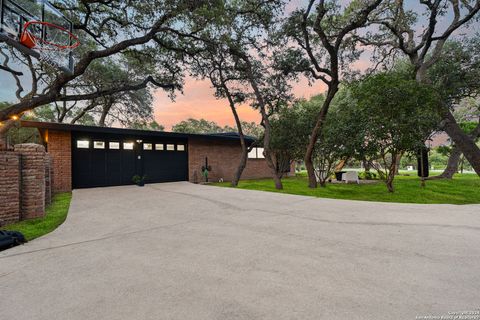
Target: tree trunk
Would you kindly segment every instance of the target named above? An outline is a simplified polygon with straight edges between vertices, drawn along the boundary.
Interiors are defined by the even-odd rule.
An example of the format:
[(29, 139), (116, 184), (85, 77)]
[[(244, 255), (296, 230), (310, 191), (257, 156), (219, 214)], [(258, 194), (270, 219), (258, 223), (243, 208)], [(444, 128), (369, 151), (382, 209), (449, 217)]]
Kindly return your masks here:
[(70, 123), (73, 124), (74, 124), (79, 120), (89, 111), (95, 108), (98, 105), (94, 102), (92, 102), (84, 108), (72, 119)]
[(317, 141), (319, 135), (323, 127), (323, 123), (325, 122), (329, 107), (338, 89), (339, 82), (332, 79), (332, 81), (328, 89), (327, 95), (325, 100), (319, 113), (317, 119), (315, 126), (310, 136), (305, 155), (304, 159), (308, 175), (308, 188), (316, 188), (317, 186), (313, 162), (313, 156), (315, 145)]
[(393, 183), (395, 175), (395, 172), (397, 167), (397, 163), (398, 155), (392, 155), (392, 162), (390, 165), (386, 179), (386, 185), (389, 192), (392, 193), (394, 192), (394, 188)]
[[(475, 144), (474, 139), (462, 130), (458, 124), (446, 103), (443, 101), (439, 107), (440, 115), (442, 117), (443, 127), (444, 130), (469, 162), (476, 173), (480, 176), (480, 148)], [(416, 81), (420, 83), (428, 83), (426, 66), (424, 65), (416, 71)]]
[(401, 153), (397, 155), (396, 158), (395, 175), (399, 175), (400, 165), (401, 159), (403, 155), (403, 153)]
[(247, 162), (248, 151), (247, 148), (242, 145), (242, 151), (239, 164), (236, 170), (233, 178), (231, 184), (233, 187), (237, 187), (242, 174), (246, 166)]
[(437, 177), (440, 178), (452, 179), (454, 174), (458, 172), (458, 166), (461, 154), (461, 152), (458, 147), (455, 144), (452, 148), (450, 155), (448, 159), (447, 167), (445, 169), (442, 174), (441, 174)]
[(480, 176), (480, 149), (475, 143), (473, 139), (460, 128), (451, 112), (449, 110), (443, 114), (444, 119), (444, 123), (443, 128), (447, 133), (454, 143), (455, 145), (469, 162), (476, 173)]
[(368, 160), (364, 160), (362, 161), (364, 168), (365, 172), (370, 172), (371, 166), (370, 162)]
[(110, 107), (106, 106), (103, 107), (102, 113), (99, 120), (98, 125), (102, 127), (105, 127), (105, 124), (106, 118), (110, 109)]
[(392, 193), (394, 192), (393, 179), (394, 178), (390, 178), (390, 174), (388, 179), (387, 177), (386, 183), (386, 187), (387, 185), (388, 192)]
[(342, 170), (346, 164), (349, 159), (350, 158), (346, 158), (341, 160), (340, 161), (336, 166), (334, 169), (334, 172), (337, 172)]
[(234, 101), (226, 85), (222, 80), (222, 85), (224, 86), (231, 110), (234, 117), (238, 132), (239, 135), (242, 152), (241, 151), (240, 161), (231, 183), (232, 187), (237, 187), (242, 174), (246, 166), (247, 162), (248, 153), (248, 149), (245, 142), (245, 138), (243, 132), (241, 122), (236, 109)]
[(273, 155), (270, 149), (271, 127), (269, 120), (264, 107), (260, 107), (261, 112), (262, 116), (262, 120), (264, 124), (264, 156), (266, 160), (267, 164), (271, 171), (274, 180), (275, 188), (281, 190), (279, 189), (283, 189), (283, 185), (277, 171), (275, 164), (273, 160)]
[(251, 86), (254, 92), (260, 111), (262, 119), (262, 123), (264, 127), (264, 136), (263, 140), (264, 144), (264, 156), (268, 167), (270, 168), (276, 189), (283, 189), (283, 185), (281, 179), (278, 175), (274, 160), (273, 155), (270, 144), (271, 134), (271, 125), (266, 110), (266, 104), (259, 87), (258, 86), (256, 78), (252, 70), (252, 66), (248, 56), (241, 54), (240, 53), (239, 57), (244, 60), (247, 66), (248, 79)]

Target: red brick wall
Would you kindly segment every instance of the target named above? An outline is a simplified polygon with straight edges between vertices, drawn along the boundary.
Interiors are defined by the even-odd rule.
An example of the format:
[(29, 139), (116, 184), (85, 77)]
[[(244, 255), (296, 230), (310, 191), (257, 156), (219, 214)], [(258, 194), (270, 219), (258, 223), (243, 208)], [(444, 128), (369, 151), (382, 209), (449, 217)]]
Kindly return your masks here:
[(0, 134), (0, 151), (5, 150), (9, 149), (7, 147), (7, 145), (6, 136), (2, 134)]
[(51, 204), (52, 194), (52, 182), (51, 180), (53, 176), (52, 160), (51, 156), (47, 153), (44, 160), (45, 176), (45, 204), (47, 205)]
[(20, 156), (13, 152), (1, 152), (0, 155), (0, 226), (8, 223), (17, 222), (20, 218)]
[(14, 146), (15, 152), (21, 155), (21, 202), (20, 206), (21, 210), (21, 219), (29, 219), (39, 217), (43, 217), (45, 212), (45, 162), (46, 154), (44, 146), (27, 142), (26, 144), (19, 144)]
[[(205, 163), (205, 157), (208, 157), (208, 164), (213, 168), (209, 173), (209, 180), (214, 181), (218, 181), (221, 177), (226, 181), (231, 181), (239, 163), (241, 152), (241, 147), (238, 141), (214, 141), (195, 138), (191, 138), (188, 145), (189, 159), (189, 178), (191, 182), (195, 182), (195, 171), (198, 183), (204, 180), (201, 172), (201, 168)], [(246, 168), (243, 172), (241, 179), (250, 179), (270, 177), (271, 173), (264, 159), (248, 159)]]
[(71, 151), (71, 135), (69, 131), (57, 131), (49, 130), (46, 136), (48, 151), (52, 159), (53, 172), (52, 179), (52, 189), (53, 193), (62, 192), (67, 192), (72, 190)]
[(44, 146), (31, 143), (19, 144), (14, 146), (14, 151), (6, 151), (0, 152), (0, 225), (15, 222), (19, 220), (43, 217), (45, 213), (45, 206), (51, 202), (50, 182), (48, 178), (51, 173), (51, 160), (49, 156), (45, 151)]

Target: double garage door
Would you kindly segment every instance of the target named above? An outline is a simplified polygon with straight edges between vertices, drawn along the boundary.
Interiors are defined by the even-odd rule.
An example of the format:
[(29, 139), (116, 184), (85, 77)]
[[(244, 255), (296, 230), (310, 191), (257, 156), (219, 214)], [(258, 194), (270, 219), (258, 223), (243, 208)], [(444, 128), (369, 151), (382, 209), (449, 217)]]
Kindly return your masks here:
[(133, 184), (132, 179), (134, 175), (145, 176), (145, 182), (150, 183), (180, 181), (188, 180), (188, 164), (187, 141), (179, 139), (164, 139), (148, 137), (124, 137), (104, 135), (96, 136), (74, 133), (72, 137), (72, 162), (73, 188), (84, 188)]

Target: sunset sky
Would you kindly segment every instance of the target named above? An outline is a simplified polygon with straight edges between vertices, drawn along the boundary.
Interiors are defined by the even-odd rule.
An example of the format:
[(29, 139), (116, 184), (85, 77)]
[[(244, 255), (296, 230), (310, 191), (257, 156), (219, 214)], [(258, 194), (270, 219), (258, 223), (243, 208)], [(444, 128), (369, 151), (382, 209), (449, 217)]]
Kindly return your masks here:
[[(209, 81), (201, 81), (188, 76), (185, 80), (185, 85), (183, 89), (183, 93), (178, 93), (176, 98), (173, 102), (164, 91), (159, 89), (154, 92), (154, 116), (156, 121), (164, 126), (167, 131), (171, 130), (172, 125), (189, 118), (202, 118), (216, 122), (220, 125), (233, 125), (234, 121), (228, 103), (224, 100), (219, 100), (215, 98)], [(312, 86), (309, 86), (306, 80), (302, 79), (299, 83), (293, 83), (293, 92), (296, 98), (308, 98), (316, 94), (322, 93), (325, 89), (325, 85), (320, 81), (315, 82)], [(10, 75), (4, 72), (0, 72), (0, 101), (16, 101), (15, 93), (16, 86)], [(258, 123), (260, 118), (258, 111), (251, 109), (248, 105), (238, 106), (238, 111), (242, 121), (254, 121)], [(368, 52), (351, 66), (358, 70), (365, 70), (370, 64)], [(468, 28), (463, 28), (454, 34), (473, 34), (479, 30), (479, 23), (475, 22)], [(296, 7), (305, 5), (305, 0), (293, 0), (288, 3), (286, 10), (286, 15)], [(443, 30), (445, 26), (451, 22), (451, 12), (445, 16), (439, 18), (439, 29)], [(420, 11), (422, 7), (418, 4), (418, 0), (406, 0), (406, 5), (412, 9)], [(29, 86), (29, 80), (27, 76), (24, 84), (27, 89)], [(340, 0), (340, 3), (348, 3), (350, 0)], [(424, 25), (419, 25), (417, 29), (421, 30)], [(420, 19), (422, 24), (425, 23), (425, 19)]]
[[(191, 78), (187, 78), (185, 82), (184, 91), (183, 95), (179, 93), (174, 101), (171, 101), (165, 92), (158, 90), (155, 92), (154, 105), (154, 115), (157, 122), (165, 126), (166, 131), (171, 130), (172, 125), (188, 118), (202, 118), (216, 122), (220, 125), (234, 125), (234, 120), (227, 101), (223, 100), (217, 100), (213, 94), (214, 92), (208, 81), (201, 81)], [(297, 83), (293, 84), (293, 92), (296, 98), (308, 98), (316, 94), (323, 93), (327, 87), (320, 81), (315, 82), (313, 86), (309, 86), (307, 81), (304, 79)], [(255, 121), (258, 123), (260, 119), (258, 112), (246, 105), (237, 108), (242, 121)], [(366, 70), (371, 64), (368, 51), (357, 61), (350, 66), (354, 69), (362, 71)], [(478, 22), (475, 22), (467, 28), (463, 28), (454, 33), (454, 35), (465, 34), (473, 34), (478, 31)], [(446, 16), (440, 17), (438, 23), (440, 33), (451, 21), (452, 17), (450, 11)], [(305, 4), (305, 0), (292, 0), (287, 4), (286, 11), (287, 14), (296, 8)], [(423, 8), (417, 1), (406, 0), (406, 7), (416, 10), (420, 14)], [(420, 32), (424, 27), (425, 19), (420, 19), (422, 25), (417, 26)], [(340, 3), (345, 4), (349, 2), (348, 0), (339, 0)]]
[[(155, 120), (159, 123), (165, 126), (165, 130), (170, 130), (173, 125), (183, 120), (190, 118), (203, 118), (210, 121), (214, 121), (221, 125), (229, 125), (233, 126), (234, 122), (232, 113), (226, 100), (219, 100), (214, 97), (214, 91), (208, 81), (202, 81), (189, 78), (185, 81), (184, 94), (178, 94), (175, 101), (171, 101), (167, 94), (161, 90), (156, 90), (154, 97)], [(315, 83), (314, 86), (309, 86), (306, 80), (294, 84), (294, 93), (297, 98), (303, 97), (308, 98), (323, 91), (325, 87), (323, 83), (319, 82)], [(237, 107), (241, 120), (246, 121), (254, 121), (258, 123), (260, 117), (258, 112), (247, 105)]]
[[(163, 91), (157, 90), (154, 96), (154, 116), (156, 121), (165, 126), (165, 130), (170, 130), (172, 126), (180, 121), (190, 118), (203, 118), (208, 120), (217, 122), (220, 126), (227, 125), (233, 126), (234, 122), (233, 116), (226, 100), (219, 100), (214, 97), (214, 92), (208, 80), (201, 81), (190, 78), (186, 78), (184, 89), (184, 94), (179, 94), (173, 103)], [(297, 83), (293, 84), (293, 93), (298, 98), (308, 98), (325, 90), (325, 85), (319, 81), (312, 86), (309, 86), (307, 81), (304, 79)], [(253, 121), (258, 123), (261, 120), (258, 111), (254, 110), (247, 105), (242, 105), (237, 108), (240, 117), (242, 121)], [(286, 13), (288, 13), (304, 3), (304, 0), (292, 0), (287, 4)]]

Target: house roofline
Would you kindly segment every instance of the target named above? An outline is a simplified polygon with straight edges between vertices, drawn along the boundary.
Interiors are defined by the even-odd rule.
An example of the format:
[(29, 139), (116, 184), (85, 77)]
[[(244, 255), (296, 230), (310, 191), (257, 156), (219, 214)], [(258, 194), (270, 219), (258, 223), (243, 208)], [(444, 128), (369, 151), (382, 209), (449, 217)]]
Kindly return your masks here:
[[(238, 141), (239, 137), (238, 135), (218, 133), (220, 134), (200, 134), (182, 133), (158, 131), (132, 129), (105, 127), (91, 126), (74, 124), (58, 123), (33, 121), (21, 121), (21, 127), (31, 127), (41, 129), (46, 129), (62, 131), (85, 132), (111, 134), (148, 136), (152, 137), (175, 138), (188, 138), (216, 140), (223, 140)], [(254, 142), (256, 138), (249, 136), (245, 136), (245, 140), (250, 143)]]

